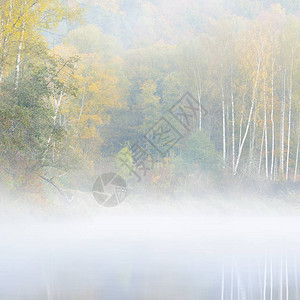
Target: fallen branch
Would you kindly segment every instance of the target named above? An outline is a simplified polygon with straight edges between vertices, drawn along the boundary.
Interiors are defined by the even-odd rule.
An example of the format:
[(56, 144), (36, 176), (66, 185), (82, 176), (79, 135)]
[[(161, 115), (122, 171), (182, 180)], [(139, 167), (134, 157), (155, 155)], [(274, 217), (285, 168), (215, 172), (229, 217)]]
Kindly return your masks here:
[(63, 198), (69, 202), (69, 198), (67, 196), (53, 181), (54, 177), (53, 177), (50, 179), (47, 178), (41, 175), (38, 176), (41, 178), (52, 185), (60, 194)]

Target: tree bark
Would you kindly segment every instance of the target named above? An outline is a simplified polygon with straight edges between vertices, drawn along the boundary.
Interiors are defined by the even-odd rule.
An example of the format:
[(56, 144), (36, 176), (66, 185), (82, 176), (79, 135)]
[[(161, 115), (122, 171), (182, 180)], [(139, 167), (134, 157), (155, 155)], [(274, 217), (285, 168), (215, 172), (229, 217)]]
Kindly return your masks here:
[(260, 175), (261, 171), (262, 160), (263, 152), (263, 147), (264, 143), (265, 131), (263, 127), (262, 133), (261, 144), (260, 151), (259, 162), (258, 171), (258, 175)]
[(21, 56), (23, 44), (24, 39), (25, 27), (25, 22), (23, 22), (19, 41), (17, 57), (16, 62), (15, 80), (15, 88), (18, 88), (20, 76), (20, 72)]
[(296, 155), (295, 162), (294, 178), (294, 182), (296, 182), (297, 178), (298, 162), (299, 156), (299, 152), (300, 136), (298, 132), (297, 145)]
[(225, 103), (225, 99), (223, 83), (221, 80), (221, 88), (222, 106), (222, 131), (223, 149), (223, 165), (225, 168), (226, 162), (226, 120)]
[(267, 107), (265, 91), (265, 81), (264, 83), (264, 90), (263, 94), (264, 100), (264, 129), (265, 135), (264, 133), (265, 141), (265, 173), (267, 179), (269, 175), (268, 172), (268, 136), (267, 119)]
[(254, 154), (255, 142), (256, 132), (257, 110), (257, 101), (255, 98), (254, 108), (253, 119), (253, 123), (252, 131), (250, 131), (250, 141), (249, 158), (249, 171), (251, 172), (252, 170)]
[(256, 94), (258, 79), (260, 71), (261, 59), (260, 57), (259, 57), (257, 65), (256, 75), (256, 79), (254, 85), (252, 93), (252, 97), (251, 106), (249, 114), (246, 128), (238, 154), (236, 161), (234, 172), (234, 176), (237, 172), (243, 148), (246, 138), (248, 134), (250, 124), (253, 111)]
[(234, 173), (235, 163), (235, 108), (234, 103), (233, 86), (232, 69), (231, 70), (231, 108), (232, 126), (232, 169)]
[(283, 82), (282, 97), (281, 112), (280, 131), (280, 137), (281, 135), (280, 144), (280, 170), (281, 176), (284, 172), (284, 155), (285, 145), (284, 140), (285, 136), (285, 106), (286, 98), (285, 100), (286, 88), (285, 89), (286, 81), (286, 67), (284, 67), (283, 76)]
[(273, 47), (272, 49), (272, 58), (271, 77), (271, 118), (272, 136), (272, 140), (271, 161), (270, 178), (273, 179), (274, 179), (274, 167), (275, 149), (275, 132), (274, 113), (274, 60)]
[(203, 130), (202, 129), (202, 113), (201, 104), (202, 90), (201, 77), (200, 79), (199, 68), (197, 64), (196, 68), (197, 80), (197, 94), (199, 109), (199, 131)]
[(288, 122), (288, 134), (287, 149), (286, 168), (286, 181), (288, 181), (289, 177), (289, 166), (290, 152), (290, 148), (291, 130), (291, 123), (292, 105), (292, 93), (293, 75), (293, 55), (292, 53), (292, 58), (290, 74), (290, 78), (289, 93), (289, 103)]

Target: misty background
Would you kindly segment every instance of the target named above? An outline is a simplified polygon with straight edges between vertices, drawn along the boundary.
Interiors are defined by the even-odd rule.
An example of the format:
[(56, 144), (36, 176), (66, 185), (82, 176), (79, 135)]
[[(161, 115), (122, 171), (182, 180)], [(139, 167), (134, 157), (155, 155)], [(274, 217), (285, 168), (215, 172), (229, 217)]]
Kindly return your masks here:
[[(221, 299), (286, 300), (299, 298), (299, 203), (300, 186), (299, 161), (300, 139), (300, 1), (214, 0), (210, 1), (74, 0), (2, 0), (0, 6), (0, 299), (7, 299)], [(109, 185), (116, 174), (121, 176), (127, 186)], [(116, 203), (106, 196), (118, 192), (124, 196)]]
[[(0, 161), (1, 185), (4, 194), (3, 201), (51, 211), (79, 204), (93, 207), (91, 191), (96, 177), (106, 172), (115, 172), (122, 175), (130, 187), (129, 194), (133, 197), (132, 208), (146, 194), (161, 202), (188, 198), (200, 205), (212, 205), (214, 210), (220, 208), (215, 199), (230, 207), (248, 204), (254, 194), (263, 211), (267, 205), (271, 209), (294, 211), (299, 191), (299, 141), (299, 1), (46, 1), (32, 1), (2, 1), (0, 84), (1, 88), (0, 115), (1, 154)], [(162, 155), (145, 139), (145, 135), (161, 117), (168, 118), (172, 126), (184, 136)], [(182, 125), (170, 117), (170, 109), (187, 91), (207, 113), (198, 115), (193, 127), (187, 134)], [(140, 181), (134, 173), (140, 167), (132, 147), (137, 143), (154, 159), (154, 164), (142, 173)]]

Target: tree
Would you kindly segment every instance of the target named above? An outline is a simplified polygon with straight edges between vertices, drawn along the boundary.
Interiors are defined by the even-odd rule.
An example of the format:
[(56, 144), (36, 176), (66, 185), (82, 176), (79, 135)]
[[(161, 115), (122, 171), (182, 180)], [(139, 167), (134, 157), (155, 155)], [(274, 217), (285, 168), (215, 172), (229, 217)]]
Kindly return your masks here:
[(221, 168), (221, 157), (219, 153), (215, 149), (215, 147), (205, 131), (199, 131), (192, 134), (187, 138), (186, 143), (182, 147), (180, 154), (174, 157), (174, 163), (177, 170), (183, 171), (183, 170), (189, 173), (193, 171), (197, 170), (201, 172), (206, 172), (217, 173)]
[(58, 0), (49, 1), (45, 0), (40, 1), (36, 0), (30, 0), (24, 1), (20, 0), (14, 1), (11, 0), (7, 1), (2, 1), (0, 5), (1, 16), (0, 37), (0, 47), (2, 54), (0, 61), (0, 84), (2, 81), (4, 76), (11, 72), (11, 68), (15, 68), (15, 85), (18, 86), (23, 52), (34, 47), (42, 37), (40, 32), (45, 29), (55, 28), (63, 19), (73, 20), (79, 16), (79, 11), (75, 8), (71, 10), (69, 9)]
[(20, 80), (18, 89), (14, 88), (15, 83), (13, 77), (7, 79), (2, 84), (0, 108), (0, 127), (1, 143), (0, 141), (1, 160), (0, 164), (3, 171), (14, 179), (14, 188), (17, 190), (27, 189), (32, 190), (37, 183), (41, 178), (45, 178), (46, 174), (54, 174), (58, 171), (66, 171), (73, 165), (70, 148), (72, 144), (68, 141), (67, 132), (65, 128), (59, 123), (56, 117), (57, 110), (51, 104), (50, 98), (55, 97), (55, 93), (60, 93), (62, 86), (65, 86), (66, 90), (71, 91), (70, 87), (66, 87), (59, 77), (57, 70), (62, 68), (56, 58), (50, 57), (44, 57), (44, 64), (31, 64), (27, 66), (27, 72)]

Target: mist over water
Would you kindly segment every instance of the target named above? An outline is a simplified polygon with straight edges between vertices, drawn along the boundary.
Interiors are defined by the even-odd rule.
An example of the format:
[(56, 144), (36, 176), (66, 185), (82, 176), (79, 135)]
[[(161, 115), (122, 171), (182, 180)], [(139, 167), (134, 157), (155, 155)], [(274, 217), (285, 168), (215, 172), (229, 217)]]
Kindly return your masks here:
[(34, 216), (31, 221), (18, 217), (2, 223), (0, 231), (1, 244), (0, 251), (0, 299), (7, 299), (298, 299), (300, 238), (298, 233), (300, 222), (297, 216), (263, 215), (256, 217), (252, 214), (235, 213), (231, 216), (201, 213), (199, 209), (174, 210), (175, 205), (163, 208), (155, 205), (148, 205), (148, 209), (128, 211), (124, 202), (118, 210), (107, 209), (97, 216), (74, 219), (61, 217), (47, 221), (39, 221)]
[(298, 300), (300, 280), (300, 167), (300, 0), (43, 0), (0, 0), (0, 299), (102, 300)]

